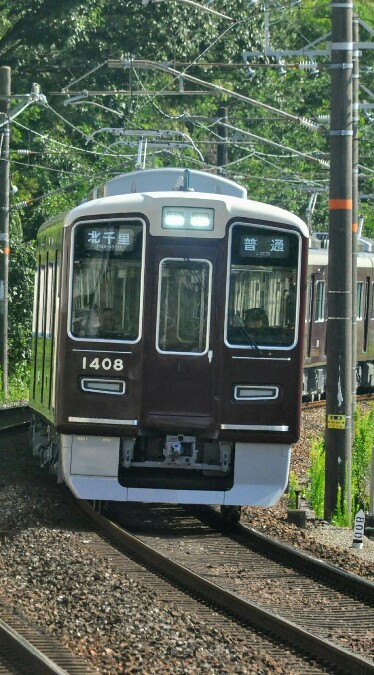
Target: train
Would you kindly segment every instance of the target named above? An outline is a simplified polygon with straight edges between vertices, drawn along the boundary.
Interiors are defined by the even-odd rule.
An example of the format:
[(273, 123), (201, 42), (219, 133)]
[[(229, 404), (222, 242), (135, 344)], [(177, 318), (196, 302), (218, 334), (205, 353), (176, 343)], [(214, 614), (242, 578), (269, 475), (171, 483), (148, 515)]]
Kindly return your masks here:
[[(311, 236), (308, 260), (308, 281), (306, 310), (304, 366), (302, 396), (304, 401), (318, 400), (325, 397), (326, 393), (327, 301), (328, 241), (328, 233), (319, 232)], [(356, 299), (357, 308), (356, 323), (356, 380), (355, 387), (358, 392), (374, 392), (374, 241), (360, 236), (357, 243), (357, 276)]]
[[(323, 247), (311, 253), (308, 227), (298, 216), (278, 207), (248, 199), (246, 189), (225, 177), (186, 168), (144, 169), (117, 176), (93, 190), (85, 202), (45, 222), (38, 231), (33, 316), (30, 403), (33, 413), (31, 432), (33, 453), (77, 498), (101, 503), (141, 502), (218, 505), (225, 516), (237, 519), (243, 505), (270, 506), (278, 502), (287, 485), (292, 444), (299, 439), (302, 397), (323, 396), (326, 258)], [(361, 335), (360, 378), (373, 384), (373, 256), (366, 253), (359, 271), (367, 314)]]

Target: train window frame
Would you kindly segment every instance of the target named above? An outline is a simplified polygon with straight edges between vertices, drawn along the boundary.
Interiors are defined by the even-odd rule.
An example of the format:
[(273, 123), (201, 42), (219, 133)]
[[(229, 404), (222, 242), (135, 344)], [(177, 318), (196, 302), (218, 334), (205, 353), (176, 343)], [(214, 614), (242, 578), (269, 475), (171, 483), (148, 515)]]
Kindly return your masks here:
[[(326, 280), (322, 279), (317, 279), (315, 282), (315, 302), (314, 323), (321, 323), (325, 322), (326, 314)], [(319, 299), (319, 289), (323, 289), (320, 301)]]
[[(156, 350), (159, 354), (166, 355), (190, 356), (199, 357), (206, 355), (209, 351), (210, 338), (211, 320), (212, 289), (213, 269), (212, 263), (209, 259), (203, 258), (185, 258), (168, 256), (161, 259), (159, 263), (158, 274), (157, 299), (156, 329), (155, 338), (155, 346)], [(162, 283), (162, 267), (166, 262), (181, 263), (203, 263), (207, 266), (208, 272), (208, 289), (206, 301), (207, 310), (206, 317), (205, 346), (202, 351), (162, 349), (160, 344), (161, 322)]]
[(33, 338), (37, 336), (38, 324), (38, 318), (39, 312), (38, 308), (39, 304), (39, 275), (40, 265), (38, 260), (38, 264), (35, 268), (34, 273), (34, 282), (33, 305), (32, 329), (32, 336)]
[[(94, 218), (77, 220), (72, 226), (70, 238), (70, 255), (69, 278), (68, 301), (67, 324), (67, 334), (73, 340), (79, 342), (115, 343), (128, 344), (136, 344), (143, 338), (144, 291), (145, 281), (146, 228), (146, 222), (144, 217), (138, 216), (110, 217), (110, 213), (105, 216)], [(87, 335), (79, 336), (72, 332), (73, 310), (74, 278), (74, 262), (75, 258), (74, 253), (75, 239), (78, 228), (89, 226), (94, 226), (101, 227), (107, 223), (113, 223), (127, 225), (133, 224), (141, 226), (142, 248), (140, 260), (138, 316), (137, 329), (137, 336), (133, 339), (118, 337), (105, 337), (97, 335)]]
[[(229, 226), (228, 241), (227, 263), (226, 286), (225, 311), (224, 332), (224, 343), (229, 349), (252, 350), (256, 354), (258, 349), (267, 349), (275, 352), (284, 351), (290, 351), (294, 349), (298, 343), (300, 308), (300, 291), (302, 248), (302, 238), (300, 233), (296, 230), (285, 227), (276, 223), (267, 224), (257, 221), (236, 220)], [(258, 335), (258, 340), (248, 341), (244, 344), (236, 342), (229, 341), (230, 289), (232, 262), (232, 256), (234, 229), (237, 227), (244, 227), (256, 230), (263, 230), (264, 234), (285, 235), (295, 237), (297, 245), (297, 259), (296, 259), (294, 288), (296, 291), (294, 298), (294, 310), (295, 324), (293, 327), (293, 340), (288, 344), (275, 344), (269, 340), (260, 340), (264, 335)]]
[(313, 285), (313, 280), (309, 279), (307, 283), (306, 300), (306, 304), (305, 323), (309, 323), (312, 321), (313, 311), (313, 297), (314, 295), (313, 290), (314, 292)]

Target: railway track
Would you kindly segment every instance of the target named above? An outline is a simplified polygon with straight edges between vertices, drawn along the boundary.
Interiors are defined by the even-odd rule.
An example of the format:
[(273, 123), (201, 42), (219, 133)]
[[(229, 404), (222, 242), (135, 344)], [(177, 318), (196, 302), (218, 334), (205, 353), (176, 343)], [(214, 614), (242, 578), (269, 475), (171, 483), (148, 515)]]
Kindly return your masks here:
[[(323, 398), (316, 398), (311, 401), (305, 401), (301, 404), (303, 409), (308, 409), (322, 407), (326, 405), (326, 398), (324, 395)], [(355, 397), (357, 401), (365, 401), (374, 403), (374, 393), (366, 393), (364, 394), (359, 394)]]
[[(155, 581), (154, 571), (165, 585), (165, 578), (177, 586), (167, 591), (168, 598), (194, 612), (201, 613), (205, 621), (212, 621), (212, 626), (220, 625), (236, 634), (241, 630), (251, 632), (244, 639), (257, 643), (275, 657), (289, 651), (289, 672), (307, 673), (328, 672), (355, 673), (374, 673), (374, 661), (345, 648), (344, 622), (348, 620), (356, 632), (358, 640), (372, 646), (369, 629), (374, 622), (374, 585), (354, 577), (348, 592), (343, 590), (351, 575), (341, 574), (331, 566), (318, 564), (306, 555), (300, 565), (309, 568), (308, 574), (289, 566), (289, 558), (286, 564), (274, 561), (276, 545), (273, 541), (272, 557), (263, 553), (264, 541), (250, 542), (244, 528), (240, 528), (232, 535), (223, 534), (204, 518), (203, 522), (190, 510), (186, 513), (181, 507), (165, 506), (140, 508), (138, 503), (134, 508), (135, 518), (127, 506), (125, 519), (117, 507), (114, 517), (121, 525), (102, 517), (86, 503), (80, 504), (85, 513), (102, 531), (105, 537), (153, 571), (153, 588), (157, 589), (161, 581)], [(101, 553), (110, 557), (117, 565), (122, 565), (120, 554), (106, 549), (106, 543), (98, 544)], [(263, 590), (267, 584), (280, 585), (276, 601), (270, 602), (268, 593)], [(281, 603), (282, 583), (288, 587), (288, 606)], [(317, 612), (312, 613), (313, 599), (317, 592), (321, 597)], [(151, 573), (138, 570), (135, 575), (144, 579)], [(295, 602), (290, 602), (290, 586), (295, 588)], [(359, 624), (365, 621), (368, 631), (359, 631)], [(137, 536), (122, 527), (123, 523), (135, 530)], [(285, 555), (284, 549), (278, 549), (278, 559)], [(196, 598), (204, 604), (199, 609)], [(208, 616), (207, 606), (211, 608), (212, 614)], [(189, 607), (191, 593), (193, 609)], [(329, 612), (321, 612), (322, 606)]]
[(1, 408), (0, 411), (0, 433), (6, 433), (15, 430), (28, 427), (30, 423), (32, 415), (31, 411), (28, 405), (14, 405), (16, 406)]
[(92, 675), (92, 671), (81, 658), (73, 655), (49, 635), (43, 633), (37, 628), (17, 615), (12, 608), (0, 602), (0, 675)]
[[(353, 654), (343, 646), (347, 636), (334, 622), (339, 611), (335, 594), (344, 586), (348, 603), (341, 612), (362, 651), (372, 649), (372, 638), (364, 626), (373, 625), (373, 584), (343, 572), (337, 578), (335, 567), (319, 562), (319, 570), (311, 569), (309, 574), (317, 580), (316, 591), (303, 580), (304, 569), (310, 568), (310, 557), (297, 554), (291, 547), (280, 547), (266, 537), (252, 530), (245, 533), (239, 528), (227, 538), (228, 532), (217, 532), (219, 519), (216, 513), (211, 514), (217, 523), (207, 521), (208, 513), (185, 512), (178, 507), (151, 507), (150, 511), (154, 511), (154, 520), (137, 505), (138, 521), (131, 519), (131, 525), (142, 539), (143, 549), (150, 549), (155, 559), (144, 563), (158, 571), (156, 583), (154, 574), (133, 560), (126, 563), (126, 572), (149, 585), (154, 590), (160, 586), (168, 601), (182, 607), (186, 612), (200, 614), (204, 623), (208, 621), (248, 643), (258, 645), (258, 649), (271, 654), (276, 658), (284, 658), (284, 651), (289, 651), (289, 672), (306, 673), (335, 672), (374, 673), (374, 663), (362, 654)], [(269, 583), (278, 583), (282, 575), (288, 588), (294, 588), (298, 601), (298, 607), (291, 604), (283, 610), (278, 604), (272, 605), (260, 596)], [(96, 546), (100, 554), (109, 557), (116, 565), (123, 567), (123, 556), (99, 539)], [(248, 589), (240, 588), (240, 584), (246, 585), (245, 574), (248, 569), (258, 585), (254, 590), (255, 600), (248, 603)], [(312, 600), (319, 595), (324, 598), (319, 607), (329, 607), (329, 612), (312, 617)], [(133, 550), (134, 538), (130, 536), (131, 544), (119, 544), (137, 558), (147, 560), (148, 553)], [(239, 549), (248, 550), (247, 537), (251, 538), (252, 559), (238, 557), (236, 553)], [(207, 541), (216, 549), (217, 559), (212, 558), (206, 546)], [(265, 567), (263, 551), (269, 559), (270, 549), (272, 557), (271, 568)], [(113, 525), (115, 532), (115, 541), (123, 541), (118, 526)], [(322, 586), (332, 589), (332, 596), (322, 594)], [(171, 587), (166, 578), (174, 579), (174, 584), (181, 584), (182, 588)], [(168, 569), (170, 554), (173, 558), (174, 572)], [(164, 521), (164, 531), (159, 529), (159, 523)], [(188, 578), (192, 596), (187, 593)], [(341, 644), (334, 644), (332, 638), (340, 640)], [(281, 565), (289, 567), (281, 573)], [(94, 519), (98, 516), (89, 508)], [(112, 539), (112, 533), (105, 535)], [(189, 565), (193, 558), (195, 565)], [(280, 588), (278, 596), (283, 596)]]
[[(5, 589), (3, 587), (0, 602), (0, 675), (93, 675), (94, 670), (79, 656), (72, 653), (49, 634), (44, 632), (30, 621), (22, 616), (11, 606), (3, 601)], [(0, 410), (0, 435), (7, 436), (19, 432), (23, 434), (29, 424), (31, 417), (29, 406), (18, 406)], [(6, 542), (9, 533), (0, 530), (0, 544)]]

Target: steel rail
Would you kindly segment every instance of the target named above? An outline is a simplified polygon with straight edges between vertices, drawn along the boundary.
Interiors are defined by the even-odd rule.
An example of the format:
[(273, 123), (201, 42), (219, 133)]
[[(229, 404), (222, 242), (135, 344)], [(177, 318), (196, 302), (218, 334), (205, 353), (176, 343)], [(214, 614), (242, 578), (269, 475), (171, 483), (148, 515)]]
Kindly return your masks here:
[(68, 675), (67, 671), (61, 668), (48, 657), (35, 647), (19, 633), (0, 618), (0, 644), (4, 645), (11, 651), (16, 652), (17, 656), (21, 661), (26, 663), (28, 667), (33, 669), (33, 671), (39, 675)]
[[(28, 405), (19, 405), (10, 407), (0, 408), (0, 434), (5, 433), (25, 427), (29, 425), (31, 420), (31, 410)], [(12, 417), (14, 418), (19, 417), (12, 422), (11, 422)]]
[(78, 507), (111, 540), (148, 565), (154, 566), (158, 572), (163, 574), (189, 592), (200, 595), (205, 600), (250, 626), (263, 630), (289, 644), (294, 645), (315, 659), (323, 659), (344, 673), (366, 675), (374, 672), (374, 663), (369, 660), (314, 634), (309, 632), (292, 622), (264, 609), (256, 603), (249, 601), (201, 576), (181, 564), (174, 561), (156, 550), (95, 511), (87, 502), (77, 501)]
[(316, 573), (330, 583), (338, 585), (347, 592), (357, 593), (364, 596), (367, 601), (374, 601), (374, 583), (353, 573), (349, 573), (342, 569), (324, 561), (313, 557), (282, 542), (279, 542), (264, 534), (242, 523), (238, 523), (236, 527), (241, 534), (252, 543), (254, 543), (269, 555), (281, 559), (283, 563), (289, 562), (308, 573)]
[[(235, 538), (236, 533), (240, 539), (240, 544), (251, 548), (255, 545), (260, 552), (287, 565), (295, 566), (300, 571), (317, 576), (330, 584), (337, 586), (347, 593), (357, 594), (365, 597), (365, 600), (374, 602), (374, 583), (356, 574), (350, 573), (334, 565), (314, 557), (287, 544), (279, 541), (243, 523), (228, 524), (223, 521), (221, 515), (212, 507), (204, 507), (204, 514), (199, 513), (198, 517), (207, 522), (213, 527), (228, 536)], [(190, 507), (194, 512), (197, 507)]]

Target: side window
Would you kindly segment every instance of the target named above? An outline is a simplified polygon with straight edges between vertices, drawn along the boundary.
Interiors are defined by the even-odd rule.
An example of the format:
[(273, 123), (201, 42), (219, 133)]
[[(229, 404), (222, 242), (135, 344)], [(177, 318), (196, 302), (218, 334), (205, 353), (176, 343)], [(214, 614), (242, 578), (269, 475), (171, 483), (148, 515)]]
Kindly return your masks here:
[(52, 307), (54, 287), (54, 263), (48, 265), (47, 278), (46, 305), (45, 328), (45, 334), (48, 339), (50, 339), (52, 334)]
[(40, 268), (38, 266), (35, 270), (34, 279), (34, 290), (33, 307), (32, 330), (32, 337), (36, 336), (37, 332), (38, 316), (39, 289), (39, 272)]
[(309, 323), (311, 321), (312, 317), (313, 295), (313, 284), (312, 280), (309, 280), (307, 287), (307, 291), (306, 312), (306, 316), (305, 321)]
[(41, 265), (39, 269), (39, 281), (38, 288), (39, 292), (38, 303), (38, 312), (37, 333), (38, 337), (42, 337), (45, 332), (45, 295), (46, 273), (45, 266)]
[(204, 260), (165, 259), (160, 262), (157, 316), (157, 349), (161, 352), (171, 353), (176, 352), (200, 354), (206, 352), (208, 348), (211, 286), (211, 262)]
[(358, 321), (363, 319), (364, 297), (364, 283), (360, 281), (360, 282), (357, 283), (357, 317)]
[(326, 288), (326, 282), (322, 280), (318, 280), (316, 283), (316, 293), (315, 316), (315, 322), (325, 321), (325, 310)]

